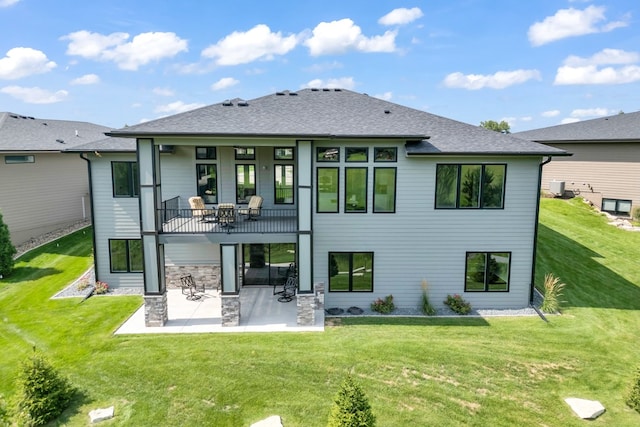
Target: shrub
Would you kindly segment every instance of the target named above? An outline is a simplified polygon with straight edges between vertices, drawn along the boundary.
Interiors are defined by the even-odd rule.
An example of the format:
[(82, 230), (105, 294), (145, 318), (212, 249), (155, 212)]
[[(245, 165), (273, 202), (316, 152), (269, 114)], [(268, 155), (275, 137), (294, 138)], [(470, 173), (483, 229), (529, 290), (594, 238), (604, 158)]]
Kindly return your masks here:
[(381, 313), (388, 313), (392, 312), (395, 308), (393, 301), (393, 295), (388, 295), (383, 299), (379, 298), (374, 301), (371, 305), (371, 310)]
[(34, 352), (23, 364), (17, 380), (18, 388), (17, 410), (18, 424), (31, 426), (44, 424), (58, 417), (68, 406), (75, 391), (68, 380), (58, 374), (45, 358), (36, 352), (34, 347)]
[(625, 401), (625, 402), (630, 408), (634, 409), (638, 412), (640, 412), (640, 368), (638, 368), (634, 382), (630, 391)]
[(559, 278), (550, 273), (545, 275), (544, 284), (544, 299), (540, 308), (543, 312), (550, 313), (555, 313), (559, 311), (561, 301), (559, 299), (562, 295), (562, 291), (566, 284), (560, 282)]
[(89, 287), (89, 283), (87, 280), (83, 280), (79, 282), (76, 287), (78, 291), (82, 291), (88, 288)]
[(100, 281), (96, 281), (95, 286), (95, 290), (93, 291), (97, 294), (105, 294), (109, 291), (109, 287), (107, 283)]
[(335, 398), (327, 426), (328, 427), (375, 427), (375, 417), (372, 412), (370, 405), (366, 396), (359, 386), (349, 374), (342, 383), (341, 388)]
[(2, 214), (0, 212), (0, 278), (9, 276), (14, 266), (14, 261), (13, 257), (17, 252), (10, 239), (10, 235), (7, 224), (4, 223)]
[(428, 294), (428, 284), (426, 280), (422, 280), (422, 285), (421, 285), (423, 290), (421, 298), (421, 309), (424, 314), (431, 316), (437, 314), (435, 309), (430, 302)]
[(468, 314), (471, 310), (471, 304), (462, 298), (462, 296), (458, 294), (452, 295), (447, 295), (446, 299), (444, 302), (444, 304), (450, 307), (455, 313), (459, 314), (464, 315)]

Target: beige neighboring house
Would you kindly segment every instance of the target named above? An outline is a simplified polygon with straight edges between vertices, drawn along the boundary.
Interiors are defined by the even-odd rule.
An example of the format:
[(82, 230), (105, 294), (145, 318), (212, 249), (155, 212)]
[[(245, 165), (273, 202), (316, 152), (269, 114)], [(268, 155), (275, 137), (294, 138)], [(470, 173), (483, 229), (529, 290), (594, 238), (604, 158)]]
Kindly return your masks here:
[(100, 139), (104, 139), (104, 134), (109, 128), (85, 122), (42, 119), (6, 112), (0, 112), (0, 210), (4, 221), (8, 226), (13, 244), (20, 245), (32, 238), (90, 218), (89, 184), (87, 174), (87, 164), (78, 154), (61, 153), (66, 149)]
[(515, 136), (565, 150), (574, 155), (567, 157), (557, 157), (543, 167), (542, 189), (553, 192), (564, 185), (565, 191), (577, 193), (594, 204), (603, 211), (619, 215), (629, 215), (634, 207), (640, 206), (640, 112), (634, 112), (532, 130), (513, 134)]

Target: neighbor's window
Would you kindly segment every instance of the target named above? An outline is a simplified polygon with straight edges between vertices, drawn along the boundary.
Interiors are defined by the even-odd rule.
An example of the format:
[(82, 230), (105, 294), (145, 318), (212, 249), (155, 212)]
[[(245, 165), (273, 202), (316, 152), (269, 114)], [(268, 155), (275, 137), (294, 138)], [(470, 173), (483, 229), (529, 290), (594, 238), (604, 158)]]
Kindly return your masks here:
[(346, 162), (368, 162), (368, 147), (359, 147), (355, 148), (351, 147), (351, 148), (347, 147), (349, 148), (345, 148), (345, 158)]
[(8, 164), (31, 163), (35, 163), (35, 159), (34, 155), (7, 155), (3, 158), (5, 158), (5, 163)]
[(274, 165), (275, 191), (275, 204), (292, 204), (294, 201), (294, 165)]
[(374, 168), (374, 176), (373, 213), (395, 213), (396, 185), (396, 168)]
[(294, 158), (294, 148), (282, 147), (278, 147), (274, 148), (274, 159), (277, 160), (293, 160)]
[(436, 172), (436, 208), (504, 208), (504, 187), (506, 172), (506, 165), (502, 164), (483, 165), (465, 164), (461, 165), (455, 164), (438, 164)]
[(238, 160), (255, 160), (255, 148), (253, 147), (235, 147), (235, 159)]
[(236, 165), (236, 203), (247, 203), (250, 197), (256, 194), (255, 165)]
[(141, 241), (140, 239), (109, 239), (109, 248), (111, 272), (117, 273), (122, 272), (143, 272), (142, 250)]
[(623, 200), (602, 198), (602, 206), (601, 210), (607, 212), (615, 214), (630, 214), (632, 205), (632, 200)]
[(511, 252), (466, 252), (466, 259), (465, 282), (465, 292), (488, 291), (509, 291), (509, 286), (510, 262)]
[(337, 213), (339, 210), (338, 204), (339, 192), (339, 176), (338, 178), (339, 168), (317, 168), (316, 178), (317, 180), (316, 186), (317, 190), (316, 198), (317, 196), (317, 213)]
[(368, 168), (345, 168), (345, 212), (350, 213), (367, 213), (367, 176)]
[(339, 152), (339, 148), (335, 147), (317, 147), (317, 156), (316, 158), (318, 162), (338, 162), (340, 159)]
[(373, 292), (373, 252), (329, 252), (329, 292)]
[(113, 197), (139, 197), (139, 183), (138, 166), (136, 162), (112, 162), (112, 171)]
[(374, 147), (374, 162), (397, 162), (397, 147)]
[(202, 197), (205, 203), (218, 203), (217, 192), (217, 165), (213, 164), (196, 164), (197, 174), (197, 192), (198, 196)]
[(196, 147), (196, 159), (201, 159), (214, 160), (217, 158), (216, 147)]

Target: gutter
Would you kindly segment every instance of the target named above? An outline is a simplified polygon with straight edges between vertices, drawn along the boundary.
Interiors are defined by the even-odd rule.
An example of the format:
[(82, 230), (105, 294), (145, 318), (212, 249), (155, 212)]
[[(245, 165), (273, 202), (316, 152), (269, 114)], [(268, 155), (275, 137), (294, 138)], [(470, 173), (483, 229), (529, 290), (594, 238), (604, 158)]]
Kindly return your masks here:
[(96, 243), (97, 241), (96, 236), (96, 232), (94, 212), (95, 212), (94, 205), (93, 192), (91, 163), (89, 159), (83, 155), (86, 153), (80, 153), (79, 155), (81, 159), (85, 160), (87, 163), (87, 168), (89, 180), (89, 189), (91, 212), (91, 219), (93, 239), (93, 244), (94, 272), (94, 277), (97, 282), (98, 279), (97, 256)]
[(533, 249), (532, 260), (531, 279), (530, 288), (529, 303), (533, 308), (534, 297), (536, 264), (537, 254), (537, 247), (539, 224), (540, 203), (541, 193), (542, 170), (543, 166), (551, 162), (552, 158), (551, 156), (547, 156), (549, 157), (539, 165), (538, 188), (538, 195), (536, 204), (535, 225), (534, 232)]

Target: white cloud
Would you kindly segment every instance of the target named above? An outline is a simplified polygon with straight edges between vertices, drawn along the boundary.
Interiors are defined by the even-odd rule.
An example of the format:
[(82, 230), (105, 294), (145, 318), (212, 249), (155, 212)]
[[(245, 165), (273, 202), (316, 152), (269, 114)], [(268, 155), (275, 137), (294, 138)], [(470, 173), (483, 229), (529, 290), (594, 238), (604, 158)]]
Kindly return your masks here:
[(94, 74), (86, 74), (71, 81), (70, 84), (75, 85), (89, 85), (96, 84), (100, 82), (100, 78), (98, 75)]
[(225, 89), (233, 86), (239, 83), (239, 80), (236, 79), (231, 77), (224, 77), (226, 78), (222, 78), (216, 82), (211, 85), (211, 89), (214, 91)]
[(324, 80), (320, 79), (316, 79), (312, 80), (305, 84), (300, 87), (305, 88), (333, 88), (352, 89), (355, 87), (355, 83), (352, 77), (344, 77), (340, 78), (336, 78)]
[(532, 79), (541, 80), (540, 72), (537, 70), (525, 70), (521, 69), (512, 71), (500, 71), (490, 75), (485, 75), (473, 74), (465, 75), (459, 72), (451, 73), (445, 77), (444, 81), (445, 87), (456, 88), (462, 88), (472, 90), (482, 89), (486, 87), (494, 89), (502, 89), (513, 85), (520, 84)]
[(337, 61), (334, 61), (329, 63), (329, 62), (314, 64), (309, 67), (305, 68), (304, 71), (314, 73), (319, 73), (328, 71), (336, 69), (340, 69), (343, 68), (343, 64)]
[(293, 34), (284, 38), (280, 32), (272, 32), (268, 26), (263, 24), (259, 24), (246, 32), (234, 32), (217, 42), (217, 43), (206, 48), (201, 53), (203, 57), (215, 59), (216, 64), (225, 66), (243, 64), (252, 62), (256, 60), (273, 60), (275, 55), (283, 55), (295, 48), (298, 42), (297, 37)]
[(57, 66), (55, 62), (49, 61), (46, 55), (41, 51), (30, 48), (20, 47), (10, 49), (7, 53), (5, 57), (0, 59), (0, 79), (12, 80), (36, 74), (40, 74), (48, 72)]
[(164, 96), (172, 96), (174, 95), (174, 91), (172, 89), (168, 88), (155, 87), (152, 91), (155, 95)]
[(534, 46), (539, 46), (565, 38), (594, 33), (605, 32), (628, 25), (627, 21), (612, 21), (599, 26), (596, 24), (606, 20), (605, 13), (606, 7), (590, 5), (586, 9), (582, 10), (571, 8), (558, 10), (555, 15), (546, 17), (542, 22), (537, 22), (530, 26), (528, 33), (530, 43)]
[(610, 115), (615, 113), (609, 111), (605, 108), (591, 108), (589, 109), (575, 109), (571, 112), (570, 116), (575, 118), (596, 117), (601, 117)]
[(640, 65), (630, 65), (617, 68), (611, 67), (599, 68), (593, 65), (579, 67), (563, 66), (558, 68), (556, 76), (554, 81), (554, 85), (591, 84), (622, 84), (640, 81)]
[(637, 52), (630, 52), (618, 49), (614, 49), (606, 48), (601, 51), (596, 53), (590, 57), (584, 58), (572, 55), (566, 58), (563, 62), (564, 65), (575, 67), (578, 66), (612, 64), (628, 64), (635, 63), (640, 61), (640, 54)]
[(555, 117), (561, 114), (559, 110), (549, 110), (541, 113), (542, 116), (545, 117)]
[(367, 37), (363, 35), (360, 27), (354, 24), (351, 19), (346, 18), (341, 20), (329, 22), (321, 22), (313, 29), (311, 38), (306, 39), (304, 43), (309, 49), (312, 56), (316, 56), (330, 54), (342, 54), (352, 50), (363, 52), (394, 52), (396, 49), (395, 43), (396, 31), (388, 31), (380, 36)]
[(187, 41), (182, 39), (172, 32), (150, 32), (138, 34), (129, 41), (129, 33), (115, 33), (104, 35), (83, 30), (71, 33), (60, 38), (63, 40), (70, 40), (66, 54), (101, 61), (114, 61), (120, 69), (135, 71), (141, 66), (151, 62), (173, 57), (179, 53), (187, 50)]
[(0, 92), (7, 94), (26, 103), (35, 104), (49, 104), (63, 101), (68, 96), (68, 92), (64, 90), (53, 92), (37, 87), (32, 87), (8, 86), (0, 89)]
[(579, 118), (565, 118), (561, 120), (560, 124), (566, 124), (575, 123), (581, 121)]
[(8, 7), (19, 2), (21, 0), (0, 0), (0, 7)]
[(184, 112), (188, 111), (205, 106), (205, 104), (197, 103), (186, 104), (181, 101), (176, 101), (171, 103), (163, 105), (158, 106), (153, 110), (158, 113), (165, 113), (170, 115)]
[(528, 122), (533, 120), (533, 117), (529, 116), (524, 116), (520, 118), (520, 121)]
[(387, 26), (394, 25), (401, 25), (409, 23), (423, 16), (423, 13), (420, 8), (416, 7), (410, 9), (406, 8), (398, 8), (393, 10), (379, 19), (378, 22), (383, 25)]
[(376, 98), (381, 99), (386, 101), (390, 101), (391, 100), (393, 95), (391, 91), (388, 91), (381, 94), (378, 94), (372, 95)]

